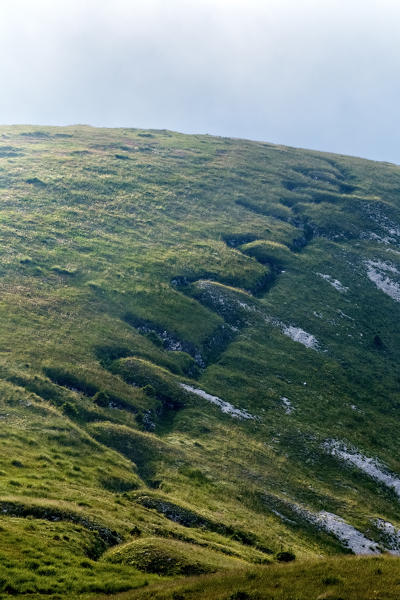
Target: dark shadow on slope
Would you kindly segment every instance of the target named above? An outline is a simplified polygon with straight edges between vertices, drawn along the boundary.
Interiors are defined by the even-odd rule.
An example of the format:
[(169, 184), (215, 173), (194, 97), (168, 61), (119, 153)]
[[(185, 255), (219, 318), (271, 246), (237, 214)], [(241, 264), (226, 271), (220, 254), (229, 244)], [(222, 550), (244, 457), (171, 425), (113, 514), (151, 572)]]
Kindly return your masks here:
[(148, 348), (128, 347), (116, 345), (101, 346), (95, 347), (96, 356), (100, 362), (103, 368), (108, 370), (112, 362), (120, 358), (126, 358), (130, 356), (136, 356), (152, 362), (157, 362), (158, 365), (168, 370), (175, 375), (186, 376), (195, 379), (199, 377), (202, 371), (193, 358), (187, 352), (165, 350), (161, 338), (154, 332), (150, 332), (149, 334), (145, 334), (147, 339), (156, 347), (151, 352)]
[[(208, 338), (203, 341), (201, 345), (197, 346), (190, 342), (179, 337), (176, 332), (172, 332), (167, 330), (159, 324), (142, 318), (132, 313), (125, 314), (125, 321), (144, 335), (155, 334), (161, 341), (164, 349), (173, 352), (185, 352), (193, 358), (197, 366), (201, 369), (205, 368), (216, 360), (234, 338), (234, 332), (223, 324), (217, 327)], [(173, 279), (173, 286), (184, 293), (189, 291), (190, 283), (186, 277), (179, 278), (177, 277)], [(198, 376), (200, 373), (195, 370), (189, 368), (188, 376)]]
[[(139, 410), (132, 403), (109, 391), (106, 391), (96, 384), (87, 380), (81, 375), (78, 376), (63, 368), (56, 366), (44, 368), (44, 372), (51, 381), (56, 385), (71, 391), (80, 393), (92, 399), (95, 404), (104, 408), (115, 408), (137, 414)], [(34, 380), (24, 380), (21, 377), (17, 378), (14, 377), (9, 380), (19, 384), (28, 389), (34, 392), (48, 400), (53, 401), (57, 396), (54, 387), (51, 387), (37, 378)], [(90, 417), (87, 412), (83, 411), (82, 407), (77, 407), (75, 413), (67, 414), (71, 418), (75, 417), (79, 420), (89, 421), (97, 418), (95, 416)], [(62, 407), (65, 413), (65, 398), (60, 397), (60, 401), (54, 403)]]
[(192, 343), (182, 339), (174, 332), (169, 331), (159, 324), (147, 319), (138, 316), (131, 312), (127, 312), (124, 316), (124, 320), (131, 326), (135, 328), (143, 335), (155, 334), (159, 339), (164, 349), (171, 351), (176, 351), (185, 352), (194, 358), (195, 362), (202, 367), (205, 365), (204, 359), (199, 349)]
[(8, 158), (18, 156), (23, 156), (24, 154), (21, 150), (21, 149), (16, 147), (10, 146), (2, 146), (0, 150), (0, 158)]
[(339, 174), (334, 173), (330, 170), (327, 170), (320, 167), (312, 168), (300, 167), (294, 167), (293, 171), (297, 172), (306, 177), (312, 180), (315, 185), (319, 185), (321, 183), (336, 187), (338, 192), (342, 194), (351, 194), (359, 187), (347, 181), (352, 178), (347, 171), (346, 174), (343, 169), (339, 169), (338, 164), (333, 161), (330, 161), (326, 159), (325, 162), (334, 167)]
[(98, 538), (98, 542), (96, 550), (91, 557), (94, 559), (99, 558), (106, 548), (119, 544), (122, 540), (121, 536), (116, 532), (103, 525), (96, 522), (82, 514), (76, 513), (70, 510), (66, 509), (57, 508), (50, 505), (36, 504), (25, 504), (19, 501), (0, 501), (0, 510), (2, 514), (13, 517), (26, 518), (32, 517), (49, 521), (65, 521), (75, 523), (96, 534)]
[[(262, 216), (272, 217), (276, 219), (286, 223), (290, 222), (291, 212), (290, 207), (284, 204), (280, 204), (279, 202), (262, 202), (262, 204), (242, 198), (240, 198), (234, 201), (237, 205), (242, 207), (257, 214), (264, 215)], [(254, 239), (250, 241), (257, 239), (255, 235)]]
[(165, 369), (149, 361), (135, 356), (119, 359), (110, 364), (109, 369), (113, 374), (117, 375), (127, 383), (141, 388), (143, 393), (148, 397), (148, 409), (139, 413), (136, 420), (142, 426), (145, 431), (156, 431), (160, 433), (164, 433), (172, 429), (176, 415), (186, 405), (187, 395), (177, 382), (173, 375)]
[[(236, 248), (241, 245), (254, 241), (259, 238), (257, 235), (250, 233), (245, 233), (241, 234), (237, 234), (223, 235), (222, 238), (229, 248)], [(241, 202), (237, 201), (238, 205)], [(203, 278), (205, 277), (200, 277)]]
[[(268, 209), (261, 208), (254, 203), (239, 199), (235, 203), (246, 209), (257, 214), (261, 214), (268, 217), (272, 217), (276, 219), (294, 226), (297, 229), (299, 229), (299, 236), (286, 245), (294, 252), (298, 252), (304, 248), (313, 237), (313, 233), (312, 229), (307, 223), (305, 219), (301, 220), (294, 214), (285, 217), (274, 214)], [(267, 241), (255, 235), (246, 234), (226, 237), (224, 239), (228, 246), (236, 248), (242, 251), (240, 247), (256, 241)], [(286, 203), (285, 199), (281, 197), (281, 203), (290, 208), (294, 208), (295, 204), (291, 201)], [(305, 195), (301, 197), (301, 201), (306, 201), (309, 197)], [(269, 291), (270, 286), (266, 286), (265, 294)], [(260, 261), (263, 264), (267, 264)]]
[(267, 554), (273, 554), (272, 550), (264, 546), (261, 540), (254, 534), (235, 527), (218, 522), (213, 521), (189, 509), (178, 505), (163, 498), (147, 495), (139, 495), (133, 498), (138, 504), (147, 508), (155, 510), (170, 520), (190, 528), (200, 528), (208, 530), (230, 538), (245, 545), (253, 547)]
[(44, 139), (48, 139), (52, 137), (53, 136), (49, 133), (45, 131), (40, 130), (36, 130), (36, 131), (23, 132), (19, 134), (19, 136), (24, 137), (31, 138)]
[(179, 451), (171, 447), (152, 433), (138, 431), (123, 425), (117, 425), (110, 422), (93, 423), (89, 428), (90, 434), (98, 441), (123, 455), (130, 460), (136, 465), (139, 476), (149, 487), (155, 487), (155, 478), (158, 468), (158, 464), (176, 464), (177, 460), (183, 461), (183, 457)]

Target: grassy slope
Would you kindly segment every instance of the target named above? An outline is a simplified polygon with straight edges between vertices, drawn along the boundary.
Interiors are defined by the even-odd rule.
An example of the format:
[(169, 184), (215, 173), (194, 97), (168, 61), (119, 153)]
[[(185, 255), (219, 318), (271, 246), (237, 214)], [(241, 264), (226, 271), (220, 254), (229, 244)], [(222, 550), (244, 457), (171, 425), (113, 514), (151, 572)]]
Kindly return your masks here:
[[(400, 170), (394, 165), (244, 141), (135, 130), (105, 130), (86, 127), (38, 128), (20, 126), (0, 128), (0, 313), (1, 437), (0, 476), (3, 530), (1, 585), (6, 592), (69, 593), (111, 592), (143, 585), (145, 576), (132, 565), (107, 560), (107, 548), (137, 539), (174, 539), (207, 549), (210, 565), (267, 562), (281, 549), (294, 551), (298, 557), (318, 557), (346, 551), (337, 539), (294, 517), (287, 503), (296, 503), (313, 511), (330, 510), (378, 541), (370, 519), (383, 518), (400, 526), (399, 506), (393, 492), (324, 453), (320, 445), (329, 437), (339, 438), (384, 461), (392, 471), (399, 473), (397, 426), (398, 400), (399, 305), (367, 279), (366, 259), (397, 264)], [(256, 420), (237, 420), (177, 385), (181, 382), (200, 388), (258, 416)], [(319, 351), (311, 350), (283, 335), (277, 321), (305, 329), (319, 340)], [(317, 273), (339, 280), (349, 290), (342, 294)], [(287, 415), (280, 397), (288, 397), (295, 410)], [(282, 521), (276, 510), (291, 519)]]
[[(396, 600), (399, 596), (399, 559), (376, 557), (367, 559), (357, 557), (344, 560), (336, 558), (323, 561), (305, 561), (301, 563), (288, 565), (276, 565), (268, 567), (239, 570), (233, 575), (229, 573), (210, 575), (152, 585), (141, 589), (112, 596), (116, 600), (247, 600), (339, 600), (343, 598), (350, 600)], [(105, 600), (106, 596), (98, 596), (96, 600)]]

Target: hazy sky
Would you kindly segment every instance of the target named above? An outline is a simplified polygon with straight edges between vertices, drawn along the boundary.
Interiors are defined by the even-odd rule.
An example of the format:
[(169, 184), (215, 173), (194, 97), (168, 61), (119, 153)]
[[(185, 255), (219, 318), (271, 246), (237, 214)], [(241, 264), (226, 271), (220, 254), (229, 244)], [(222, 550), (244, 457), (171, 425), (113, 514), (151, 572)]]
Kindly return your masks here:
[(331, 151), (400, 163), (400, 4), (399, 0), (0, 0), (0, 123), (64, 124), (85, 123), (100, 126), (120, 126), (160, 128), (263, 140), (290, 145)]

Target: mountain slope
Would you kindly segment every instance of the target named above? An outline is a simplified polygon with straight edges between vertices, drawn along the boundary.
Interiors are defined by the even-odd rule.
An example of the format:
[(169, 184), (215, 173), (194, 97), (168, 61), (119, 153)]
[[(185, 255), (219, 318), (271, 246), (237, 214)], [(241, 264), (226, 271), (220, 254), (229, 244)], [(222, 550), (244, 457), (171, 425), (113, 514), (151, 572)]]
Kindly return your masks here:
[[(400, 489), (397, 424), (399, 405), (398, 355), (400, 347), (400, 169), (395, 165), (252, 142), (158, 131), (93, 129), (89, 127), (47, 128), (1, 127), (0, 203), (0, 322), (1, 426), (2, 586), (5, 593), (68, 594), (121, 591), (164, 576), (203, 573), (271, 562), (282, 549), (304, 558), (343, 553), (379, 554), (382, 550), (400, 552)], [(143, 564), (143, 552), (152, 559)]]

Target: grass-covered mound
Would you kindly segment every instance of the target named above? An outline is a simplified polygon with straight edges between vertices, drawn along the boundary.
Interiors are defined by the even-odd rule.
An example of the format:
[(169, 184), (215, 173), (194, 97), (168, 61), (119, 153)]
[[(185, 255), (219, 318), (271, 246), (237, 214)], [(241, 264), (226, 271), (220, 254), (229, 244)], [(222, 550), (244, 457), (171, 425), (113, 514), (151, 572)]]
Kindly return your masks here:
[(223, 569), (237, 569), (243, 567), (246, 563), (237, 559), (226, 557), (211, 550), (176, 540), (159, 538), (141, 538), (133, 541), (107, 552), (103, 558), (114, 564), (130, 565), (141, 571), (169, 576), (176, 575), (194, 575), (212, 572)]
[(250, 256), (252, 256), (262, 263), (269, 263), (273, 269), (280, 269), (289, 264), (297, 257), (286, 245), (276, 242), (265, 240), (257, 240), (240, 246), (241, 251)]
[(149, 578), (134, 569), (127, 569), (118, 564), (104, 563), (98, 560), (99, 556), (104, 550), (104, 546), (95, 532), (89, 532), (85, 526), (61, 520), (44, 520), (40, 518), (26, 518), (10, 517), (3, 514), (1, 521), (0, 580), (0, 598), (14, 597), (45, 598), (91, 598), (99, 592), (116, 593), (149, 583)]

